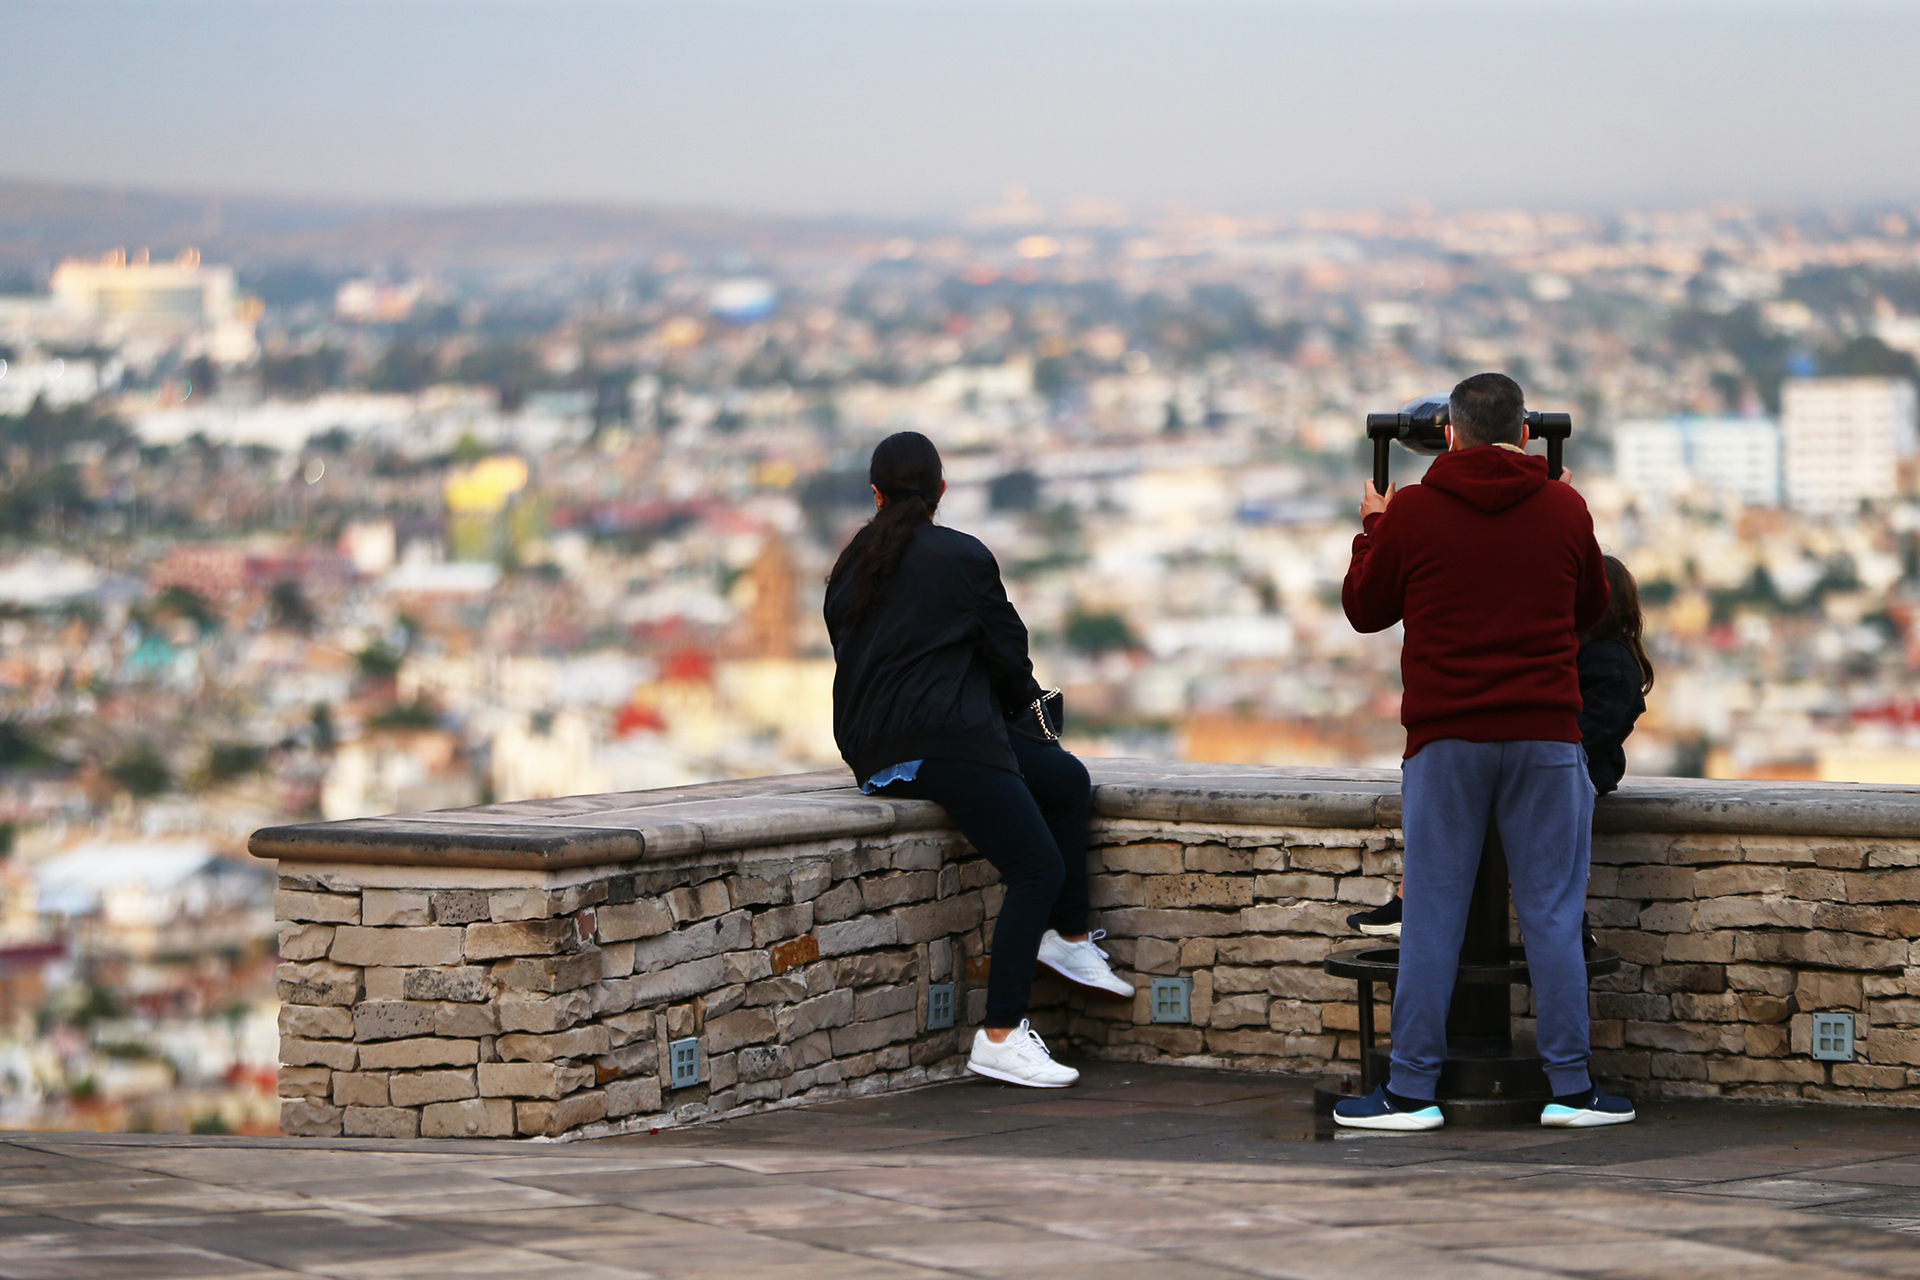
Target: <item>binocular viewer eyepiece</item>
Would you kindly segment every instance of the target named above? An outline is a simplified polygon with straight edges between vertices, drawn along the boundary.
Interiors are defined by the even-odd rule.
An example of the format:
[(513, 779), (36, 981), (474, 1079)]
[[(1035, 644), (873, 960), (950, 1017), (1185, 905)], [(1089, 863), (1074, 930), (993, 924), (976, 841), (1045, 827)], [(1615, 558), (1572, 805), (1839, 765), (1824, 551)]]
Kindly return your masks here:
[[(1366, 432), (1373, 444), (1373, 475), (1376, 492), (1385, 493), (1389, 481), (1388, 446), (1395, 441), (1412, 453), (1434, 457), (1448, 450), (1445, 428), (1449, 421), (1449, 405), (1446, 397), (1428, 397), (1412, 403), (1397, 413), (1379, 413), (1366, 415)], [(1562, 472), (1562, 450), (1572, 428), (1571, 414), (1528, 411), (1523, 417), (1530, 437), (1546, 441), (1549, 478), (1558, 479)]]

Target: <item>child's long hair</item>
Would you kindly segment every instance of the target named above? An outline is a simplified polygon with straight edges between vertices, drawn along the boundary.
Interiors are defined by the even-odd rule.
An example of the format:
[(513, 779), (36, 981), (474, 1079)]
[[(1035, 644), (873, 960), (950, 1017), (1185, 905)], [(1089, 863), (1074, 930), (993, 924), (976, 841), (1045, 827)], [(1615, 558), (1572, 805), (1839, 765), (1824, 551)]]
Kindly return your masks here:
[(857, 627), (881, 601), (881, 582), (897, 570), (905, 551), (921, 527), (930, 523), (943, 491), (943, 467), (935, 445), (921, 433), (908, 431), (889, 435), (876, 446), (870, 462), (870, 482), (887, 501), (854, 536), (836, 561), (828, 577), (829, 585), (848, 578), (851, 595), (845, 616), (848, 627)]
[(1643, 676), (1642, 694), (1649, 692), (1654, 685), (1655, 671), (1642, 641), (1643, 619), (1635, 579), (1624, 563), (1614, 556), (1603, 556), (1604, 569), (1611, 595), (1607, 613), (1595, 627), (1580, 637), (1582, 643), (1600, 640), (1612, 640), (1624, 644), (1632, 654)]

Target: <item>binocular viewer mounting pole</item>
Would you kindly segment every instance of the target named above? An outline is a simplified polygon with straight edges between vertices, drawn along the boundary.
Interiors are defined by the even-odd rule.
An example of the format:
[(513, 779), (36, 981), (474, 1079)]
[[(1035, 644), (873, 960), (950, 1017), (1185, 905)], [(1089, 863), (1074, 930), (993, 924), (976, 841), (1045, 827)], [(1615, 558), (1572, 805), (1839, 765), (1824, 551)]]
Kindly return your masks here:
[[(1397, 440), (1411, 452), (1432, 456), (1447, 451), (1445, 428), (1449, 419), (1449, 407), (1444, 400), (1419, 402), (1408, 412), (1367, 414), (1366, 421), (1367, 434), (1373, 445), (1373, 480), (1375, 491), (1385, 494), (1389, 482), (1388, 445)], [(1572, 423), (1570, 414), (1529, 411), (1523, 416), (1530, 436), (1546, 441), (1549, 479), (1558, 479), (1563, 471), (1562, 460), (1564, 443), (1571, 433)]]

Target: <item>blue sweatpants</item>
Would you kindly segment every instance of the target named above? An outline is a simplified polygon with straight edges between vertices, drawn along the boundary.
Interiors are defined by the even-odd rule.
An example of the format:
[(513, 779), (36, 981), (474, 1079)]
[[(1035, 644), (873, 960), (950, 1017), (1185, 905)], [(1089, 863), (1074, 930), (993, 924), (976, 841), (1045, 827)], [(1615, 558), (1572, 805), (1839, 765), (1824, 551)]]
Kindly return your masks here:
[(1446, 1022), (1487, 823), (1494, 818), (1501, 835), (1538, 1011), (1538, 1046), (1556, 1096), (1589, 1089), (1590, 1031), (1582, 931), (1590, 851), (1593, 792), (1580, 743), (1549, 741), (1472, 742), (1445, 738), (1428, 744), (1403, 763), (1404, 900), (1399, 972), (1392, 1013), (1391, 1089), (1401, 1096), (1431, 1101), (1447, 1049)]

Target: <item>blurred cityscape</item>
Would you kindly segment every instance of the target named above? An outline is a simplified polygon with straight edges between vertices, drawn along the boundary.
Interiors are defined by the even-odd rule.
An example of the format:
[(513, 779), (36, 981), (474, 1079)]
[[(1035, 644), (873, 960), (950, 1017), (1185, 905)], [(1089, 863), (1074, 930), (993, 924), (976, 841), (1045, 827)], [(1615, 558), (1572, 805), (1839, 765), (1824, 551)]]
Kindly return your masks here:
[[(1920, 782), (1920, 481), (1913, 388), (1920, 347), (1920, 208), (1801, 212), (1724, 207), (1595, 216), (1415, 208), (1248, 218), (1040, 205), (1018, 189), (948, 225), (545, 210), (420, 211), (189, 199), (0, 184), (0, 1063), (0, 1125), (262, 1131), (274, 1126), (275, 1017), (271, 870), (244, 857), (247, 832), (272, 824), (835, 766), (821, 585), (833, 555), (870, 511), (865, 457), (885, 432), (917, 428), (944, 450), (951, 487), (940, 518), (987, 541), (1031, 630), (1041, 679), (1066, 689), (1071, 745), (1085, 753), (1281, 764), (1393, 766), (1399, 757), (1397, 635), (1356, 636), (1337, 603), (1367, 459), (1361, 418), (1490, 368), (1518, 377), (1534, 406), (1575, 415), (1567, 460), (1607, 546), (1638, 575), (1659, 679), (1628, 752), (1631, 773)], [(1398, 454), (1395, 479), (1415, 480), (1424, 460)]]

